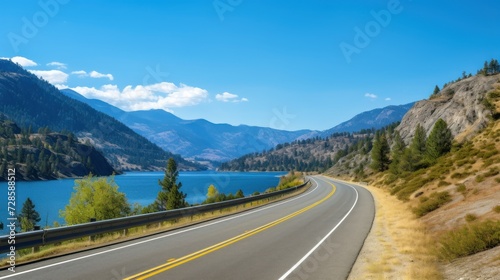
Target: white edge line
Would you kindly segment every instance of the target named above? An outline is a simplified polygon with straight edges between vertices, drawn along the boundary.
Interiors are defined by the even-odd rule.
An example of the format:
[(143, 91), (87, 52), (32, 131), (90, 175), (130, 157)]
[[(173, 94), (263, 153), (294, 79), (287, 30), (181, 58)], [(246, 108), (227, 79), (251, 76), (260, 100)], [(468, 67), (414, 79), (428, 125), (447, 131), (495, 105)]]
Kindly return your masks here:
[(141, 241), (123, 246), (88, 255), (83, 256), (76, 258), (51, 264), (20, 272), (16, 272), (11, 275), (4, 276), (0, 277), (0, 279), (5, 279), (13, 277), (56, 266), (80, 260), (104, 254), (123, 249), (142, 244), (161, 239), (172, 236), (191, 231), (210, 226), (245, 216), (249, 215), (285, 204), (301, 198), (310, 194), (314, 192), (318, 187), (317, 182), (313, 179), (316, 183), (316, 187), (312, 190), (299, 196), (285, 201), (252, 211), (248, 212), (235, 216), (213, 222), (190, 228), (157, 237)]
[[(331, 231), (322, 239), (304, 256), (293, 266), (282, 276), (278, 279), (280, 280), (284, 280), (312, 254), (319, 246), (321, 246), (324, 241), (336, 230), (349, 215), (352, 211), (356, 205), (358, 200), (359, 195), (357, 190), (353, 187), (348, 184), (345, 184), (355, 190), (356, 194), (356, 198), (354, 203), (353, 205), (347, 213)], [(318, 186), (318, 183), (312, 178), (310, 179), (314, 180)]]

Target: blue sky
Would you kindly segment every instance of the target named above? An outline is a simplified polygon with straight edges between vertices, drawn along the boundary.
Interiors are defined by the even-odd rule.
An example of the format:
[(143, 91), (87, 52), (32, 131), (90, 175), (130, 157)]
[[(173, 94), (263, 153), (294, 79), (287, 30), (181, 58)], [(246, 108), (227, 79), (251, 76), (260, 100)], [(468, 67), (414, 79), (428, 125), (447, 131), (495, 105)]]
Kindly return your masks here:
[(494, 0), (476, 1), (425, 1), (421, 0), (357, 1), (270, 1), (230, 0), (114, 1), (43, 0), (39, 1), (0, 1), (0, 57), (15, 58), (33, 72), (44, 77), (59, 87), (70, 87), (91, 98), (98, 98), (127, 110), (150, 109), (165, 109), (184, 119), (204, 118), (215, 123), (246, 124), (293, 130), (306, 128), (324, 130), (350, 118), (360, 112), (389, 105), (403, 104), (427, 98), (435, 86), (458, 78), (463, 71), (475, 73), (485, 60), (500, 58), (500, 30), (498, 23), (500, 3)]

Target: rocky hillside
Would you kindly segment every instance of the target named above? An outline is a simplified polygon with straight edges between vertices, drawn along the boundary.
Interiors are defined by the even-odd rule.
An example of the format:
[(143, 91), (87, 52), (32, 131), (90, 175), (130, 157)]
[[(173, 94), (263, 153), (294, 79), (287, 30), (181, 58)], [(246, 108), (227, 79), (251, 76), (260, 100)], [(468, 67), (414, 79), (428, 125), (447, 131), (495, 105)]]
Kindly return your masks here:
[(486, 100), (486, 94), (494, 89), (494, 84), (498, 82), (499, 76), (495, 75), (486, 76), (482, 75), (476, 75), (448, 85), (430, 99), (417, 102), (408, 112), (403, 118), (398, 129), (405, 142), (409, 143), (414, 134), (417, 124), (421, 124), (428, 133), (436, 121), (440, 118), (447, 122), (452, 133), (458, 141), (462, 141), (471, 137), (481, 130), (485, 128), (491, 115), (491, 112)]
[(7, 180), (7, 168), (16, 168), (16, 180), (47, 180), (61, 178), (86, 176), (90, 173), (100, 176), (107, 176), (117, 172), (113, 168), (107, 161), (104, 156), (90, 145), (78, 142), (75, 136), (70, 133), (56, 133), (50, 132), (47, 128), (40, 129), (40, 133), (32, 133), (28, 130), (22, 130), (13, 122), (4, 118), (4, 116), (0, 115), (0, 180)]

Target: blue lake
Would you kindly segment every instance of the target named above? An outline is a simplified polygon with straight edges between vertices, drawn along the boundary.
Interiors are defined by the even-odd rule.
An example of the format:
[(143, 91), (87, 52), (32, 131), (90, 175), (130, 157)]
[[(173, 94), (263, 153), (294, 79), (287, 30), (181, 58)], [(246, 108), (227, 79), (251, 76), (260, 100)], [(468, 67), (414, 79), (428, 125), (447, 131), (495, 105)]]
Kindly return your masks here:
[[(178, 181), (182, 183), (181, 190), (187, 194), (186, 200), (192, 204), (199, 203), (204, 200), (209, 185), (214, 184), (220, 193), (235, 193), (241, 188), (246, 196), (258, 191), (263, 193), (267, 188), (277, 186), (280, 177), (286, 172), (225, 172), (205, 171), (201, 172), (181, 172)], [(42, 226), (52, 226), (54, 221), (64, 225), (64, 221), (59, 215), (59, 211), (67, 205), (71, 196), (75, 184), (73, 179), (66, 179), (62, 180), (29, 182), (16, 182), (16, 208), (19, 213), (25, 200), (29, 197), (35, 204), (35, 208), (41, 216), (41, 220), (38, 224)], [(158, 181), (164, 177), (164, 172), (130, 172), (115, 177), (115, 181), (121, 192), (125, 193), (130, 204), (138, 203), (144, 206), (154, 201), (160, 189)], [(0, 221), (7, 226), (7, 183), (3, 181), (1, 189), (5, 191), (0, 202)], [(0, 230), (0, 235), (6, 234), (8, 229)]]

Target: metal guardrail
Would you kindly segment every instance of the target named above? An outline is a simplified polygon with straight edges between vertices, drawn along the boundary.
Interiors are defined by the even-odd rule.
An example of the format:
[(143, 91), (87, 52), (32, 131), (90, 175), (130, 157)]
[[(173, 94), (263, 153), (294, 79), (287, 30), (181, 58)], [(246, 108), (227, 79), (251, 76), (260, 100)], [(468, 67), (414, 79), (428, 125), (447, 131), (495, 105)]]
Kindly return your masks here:
[(127, 229), (180, 218), (187, 217), (207, 212), (218, 210), (268, 198), (292, 192), (305, 186), (310, 182), (308, 181), (303, 184), (292, 188), (264, 194), (215, 203), (178, 209), (138, 215), (126, 217), (99, 221), (69, 226), (19, 233), (15, 233), (15, 244), (9, 244), (9, 235), (0, 236), (0, 253), (5, 253), (10, 252), (10, 247), (15, 246), (16, 250), (44, 245), (106, 233), (114, 232)]

